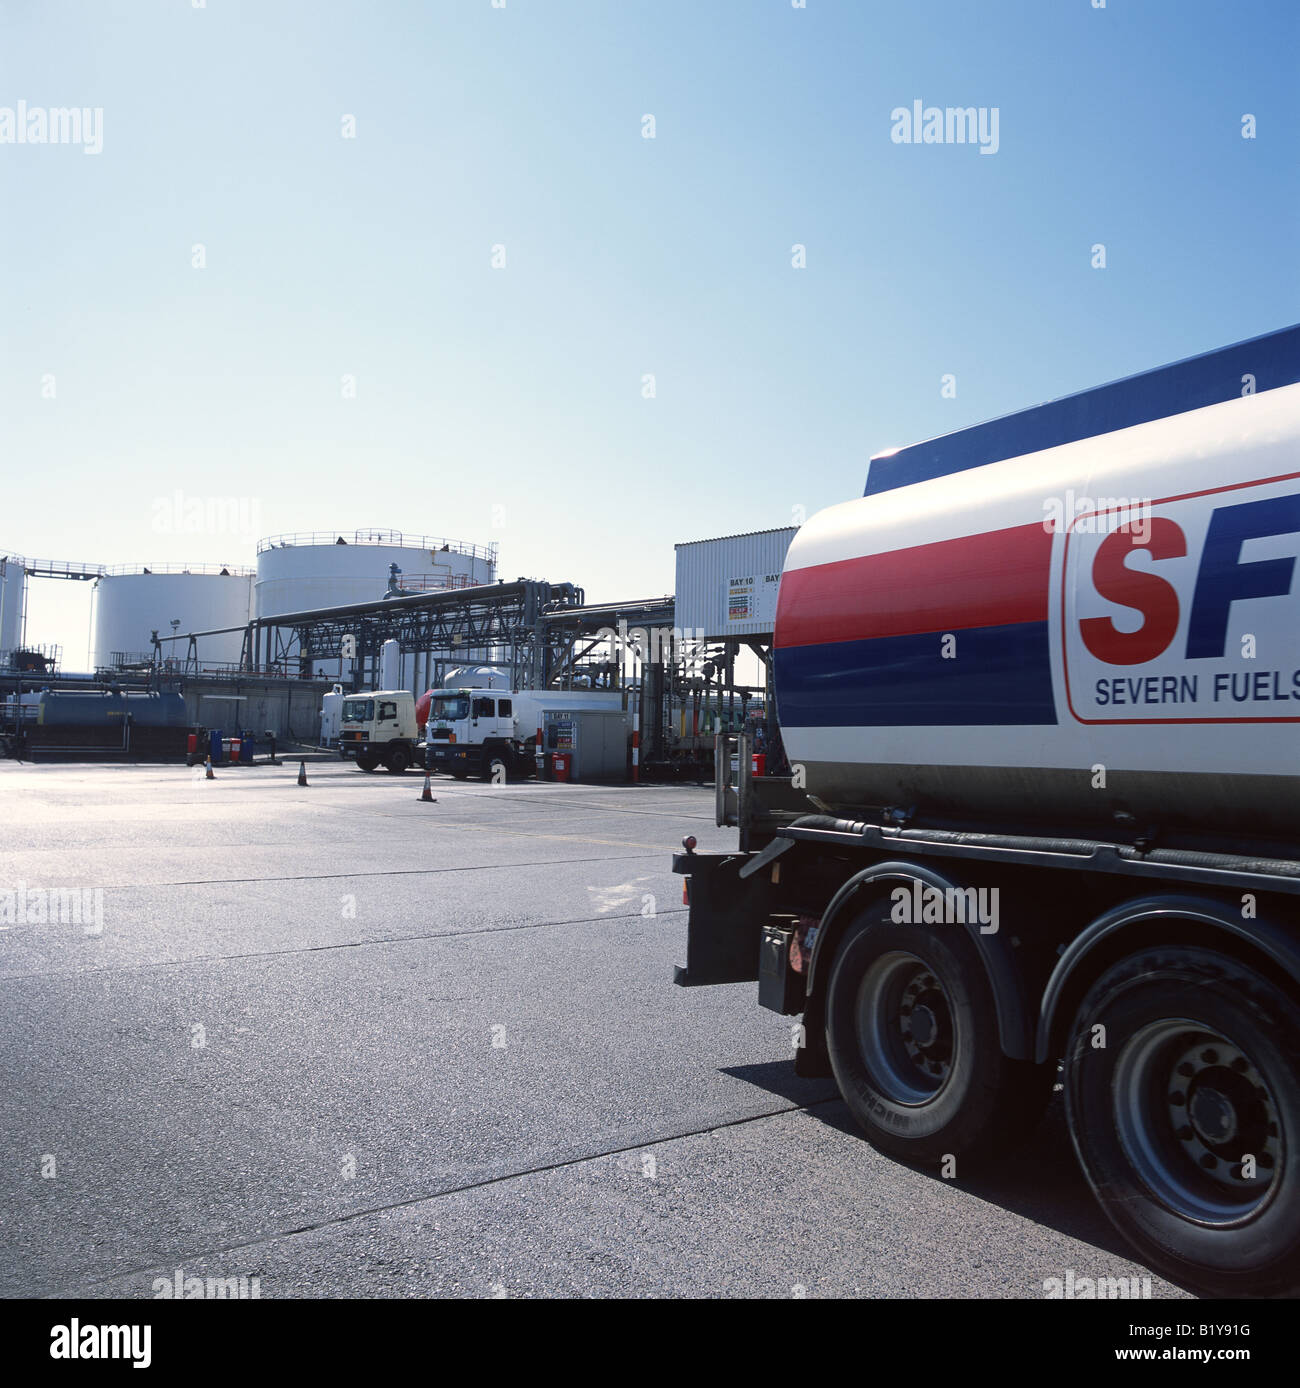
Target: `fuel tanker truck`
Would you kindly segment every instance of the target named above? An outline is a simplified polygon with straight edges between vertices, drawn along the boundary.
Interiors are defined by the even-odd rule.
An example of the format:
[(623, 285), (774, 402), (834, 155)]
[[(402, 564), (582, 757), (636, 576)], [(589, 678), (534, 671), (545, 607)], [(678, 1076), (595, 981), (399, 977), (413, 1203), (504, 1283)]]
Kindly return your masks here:
[(832, 1076), (866, 1138), (888, 1155), (957, 1172), (1023, 1141), (1056, 1085), (1080, 1166), (1103, 1209), (1148, 1265), (1182, 1285), (1221, 1296), (1300, 1293), (1300, 334), (1297, 326), (872, 459), (864, 496), (816, 513), (794, 537), (779, 581), (772, 660), (777, 713), (791, 775), (755, 778), (744, 743), (718, 738), (717, 821), (740, 829), (736, 851), (704, 854), (689, 835), (674, 860), (689, 906), (685, 986), (756, 980), (759, 1004), (790, 1017), (797, 1073)]

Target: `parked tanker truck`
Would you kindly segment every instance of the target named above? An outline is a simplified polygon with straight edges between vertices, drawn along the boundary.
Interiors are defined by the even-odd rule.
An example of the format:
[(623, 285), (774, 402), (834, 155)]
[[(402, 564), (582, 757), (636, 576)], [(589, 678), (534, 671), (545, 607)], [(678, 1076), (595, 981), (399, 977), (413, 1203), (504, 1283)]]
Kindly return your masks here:
[(717, 821), (740, 829), (736, 851), (703, 854), (688, 835), (672, 866), (685, 876), (690, 925), (681, 985), (758, 981), (758, 1003), (790, 1018), (797, 1073), (832, 1076), (866, 1138), (888, 1155), (955, 1171), (1023, 1142), (1057, 1084), (1079, 1164), (1104, 1211), (1149, 1266), (1184, 1286), (1219, 1295), (1285, 1295), (1300, 1292), (1300, 529), (1300, 326), (872, 459), (864, 496), (815, 514), (793, 539), (779, 585), (773, 655), (776, 711), (793, 775), (755, 779), (744, 747), (717, 742)]

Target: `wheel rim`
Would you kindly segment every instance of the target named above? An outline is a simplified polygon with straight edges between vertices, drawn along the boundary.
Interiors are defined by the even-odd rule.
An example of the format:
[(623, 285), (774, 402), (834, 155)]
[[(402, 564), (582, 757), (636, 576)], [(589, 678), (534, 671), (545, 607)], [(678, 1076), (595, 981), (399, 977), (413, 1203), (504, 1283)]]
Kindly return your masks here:
[[(1129, 1163), (1159, 1202), (1186, 1220), (1209, 1226), (1237, 1225), (1255, 1216), (1274, 1197), (1284, 1160), (1281, 1122), (1273, 1093), (1253, 1060), (1231, 1040), (1204, 1024), (1181, 1018), (1154, 1022), (1139, 1031), (1123, 1046), (1111, 1085), (1115, 1125)], [(1245, 1158), (1254, 1157), (1253, 1172)]]
[(859, 1049), (871, 1077), (887, 1098), (900, 1105), (917, 1106), (931, 1101), (950, 1077), (958, 1040), (955, 1015), (947, 992), (931, 967), (914, 954), (894, 950), (880, 956), (869, 966), (858, 991), (856, 1018)]

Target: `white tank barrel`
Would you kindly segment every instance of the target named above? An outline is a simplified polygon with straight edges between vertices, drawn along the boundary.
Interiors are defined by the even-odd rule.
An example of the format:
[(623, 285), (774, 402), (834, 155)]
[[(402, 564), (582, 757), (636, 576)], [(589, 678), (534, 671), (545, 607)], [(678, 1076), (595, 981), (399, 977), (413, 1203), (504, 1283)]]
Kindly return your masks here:
[(471, 688), (496, 689), (507, 689), (511, 686), (508, 671), (494, 667), (486, 666), (461, 666), (449, 670), (443, 677), (442, 687), (448, 689)]

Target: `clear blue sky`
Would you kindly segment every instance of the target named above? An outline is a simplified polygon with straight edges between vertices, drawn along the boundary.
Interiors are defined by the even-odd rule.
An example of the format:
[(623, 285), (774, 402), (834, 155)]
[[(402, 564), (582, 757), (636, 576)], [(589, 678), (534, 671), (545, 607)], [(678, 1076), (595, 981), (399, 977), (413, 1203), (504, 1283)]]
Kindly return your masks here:
[[(175, 493), (256, 502), (258, 533), (382, 525), (501, 544), (501, 573), (577, 581), (596, 600), (671, 591), (674, 541), (772, 526), (859, 493), (871, 453), (1298, 320), (1300, 4), (1285, 0), (989, 0), (806, 0), (527, 0), (375, 1), (7, 0), (0, 21), (0, 105), (103, 107), (103, 149), (0, 144), (0, 552), (113, 561), (252, 561), (255, 535), (157, 533), (154, 500)], [(889, 113), (914, 102), (998, 108), (1000, 149), (893, 143)], [(69, 667), (84, 661), (87, 588), (43, 582), (33, 593), (29, 639), (62, 642)], [(1106, 244), (1107, 269), (1090, 268), (1092, 243)], [(1258, 138), (1241, 139), (1242, 114), (1257, 117)], [(956, 374), (957, 398), (940, 398), (943, 373)], [(357, 399), (341, 399), (342, 375), (356, 375)], [(791, 268), (793, 244), (807, 246), (807, 269)], [(207, 269), (191, 268), (193, 244), (206, 247)]]

